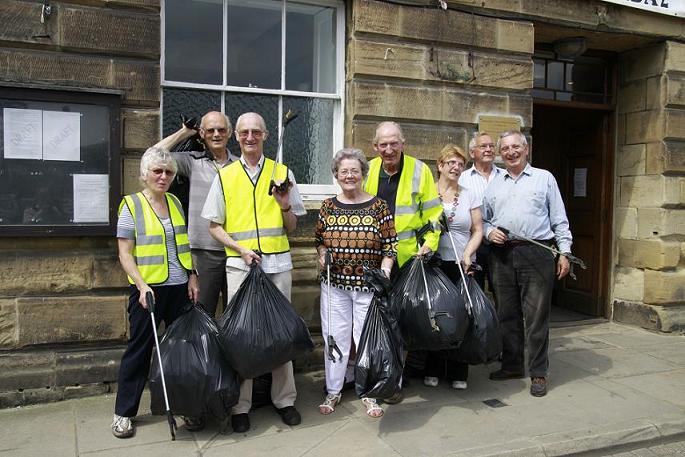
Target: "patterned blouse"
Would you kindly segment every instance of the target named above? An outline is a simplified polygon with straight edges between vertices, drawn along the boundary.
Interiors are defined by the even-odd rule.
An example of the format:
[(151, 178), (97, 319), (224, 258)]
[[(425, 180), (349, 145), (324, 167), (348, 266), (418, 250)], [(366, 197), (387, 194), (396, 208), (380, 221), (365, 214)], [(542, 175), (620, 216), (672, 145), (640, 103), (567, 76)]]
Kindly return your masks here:
[[(376, 197), (366, 202), (354, 204), (342, 203), (335, 196), (324, 201), (320, 210), (315, 235), (315, 244), (317, 248), (323, 244), (332, 255), (333, 261), (331, 268), (331, 286), (350, 291), (370, 291), (363, 278), (365, 268), (380, 268), (383, 257), (396, 257), (397, 245), (397, 235), (395, 230), (393, 217), (386, 202)], [(327, 278), (325, 269), (319, 277), (321, 282), (325, 282)]]

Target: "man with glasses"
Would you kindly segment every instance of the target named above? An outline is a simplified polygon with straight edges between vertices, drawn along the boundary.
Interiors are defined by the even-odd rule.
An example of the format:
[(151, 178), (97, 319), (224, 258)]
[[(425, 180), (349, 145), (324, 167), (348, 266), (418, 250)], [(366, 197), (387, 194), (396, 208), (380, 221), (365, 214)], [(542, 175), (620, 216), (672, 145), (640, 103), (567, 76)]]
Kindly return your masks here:
[(215, 317), (220, 292), (225, 302), (226, 294), (226, 284), (225, 269), (226, 257), (223, 245), (209, 235), (209, 222), (201, 217), (201, 212), (211, 185), (219, 170), (238, 159), (226, 147), (232, 132), (231, 121), (222, 113), (214, 111), (205, 114), (202, 118), (198, 132), (183, 124), (179, 130), (163, 139), (154, 146), (169, 150), (186, 140), (199, 133), (205, 145), (206, 151), (172, 152), (178, 166), (178, 175), (189, 178), (190, 182), (188, 217), (188, 234), (194, 266), (198, 274), (200, 290), (199, 301), (210, 316)]
[[(227, 301), (231, 300), (248, 272), (252, 262), (257, 262), (282, 293), (290, 300), (292, 263), (287, 235), (296, 229), (297, 217), (306, 213), (293, 173), (283, 165), (265, 157), (263, 152), (268, 133), (263, 117), (256, 113), (245, 113), (239, 117), (236, 123), (236, 138), (240, 146), (242, 155), (239, 160), (222, 169), (212, 184), (201, 216), (209, 221), (209, 233), (224, 246), (227, 257), (226, 272), (228, 286)], [(294, 405), (297, 394), (294, 379), (292, 361), (272, 370), (271, 399), (284, 423), (291, 426), (300, 424), (301, 418)], [(231, 422), (233, 430), (238, 433), (244, 433), (250, 429), (249, 413), (252, 401), (252, 379), (242, 381), (238, 404), (233, 408)], [(277, 185), (289, 179), (292, 184), (281, 189)], [(272, 187), (272, 176), (276, 185)]]
[[(438, 226), (440, 217), (443, 211), (431, 170), (425, 163), (404, 153), (405, 139), (399, 123), (388, 121), (378, 124), (373, 141), (373, 150), (380, 155), (369, 162), (369, 171), (364, 190), (386, 201), (394, 218), (398, 238), (397, 261), (393, 266), (393, 277), (397, 274), (398, 267), (402, 267), (412, 256), (425, 254), (437, 250), (441, 231), (435, 230), (426, 233), (422, 245), (418, 246), (416, 231), (428, 224), (434, 228)], [(404, 397), (399, 393), (383, 401), (390, 404), (399, 403)]]
[[(472, 166), (463, 172), (459, 180), (460, 186), (467, 188), (475, 194), (479, 200), (482, 200), (484, 192), (488, 185), (501, 171), (494, 163), (495, 153), (495, 145), (488, 133), (478, 132), (474, 136), (469, 143), (469, 154), (473, 162)], [(492, 291), (492, 281), (488, 265), (489, 259), (490, 245), (487, 243), (481, 243), (476, 254), (476, 262), (482, 269), (474, 271), (474, 278), (481, 288), (485, 290), (485, 279), (487, 277), (490, 288)]]
[(556, 260), (549, 250), (519, 238), (515, 234), (548, 245), (555, 244), (561, 253), (571, 253), (572, 238), (564, 206), (556, 180), (548, 171), (533, 167), (527, 162), (528, 146), (525, 136), (517, 131), (508, 131), (501, 134), (497, 145), (507, 170), (497, 175), (485, 191), (483, 205), (485, 235), (493, 245), (490, 265), (492, 272), (494, 294), (498, 304), (498, 313), (503, 339), (503, 347), (501, 369), (490, 374), (492, 381), (524, 378), (524, 346), (528, 346), (529, 359), (528, 368), (531, 379), (530, 393), (538, 398), (547, 394), (547, 385), (549, 330), (549, 317), (555, 277), (561, 280), (569, 271), (569, 261), (564, 254)]

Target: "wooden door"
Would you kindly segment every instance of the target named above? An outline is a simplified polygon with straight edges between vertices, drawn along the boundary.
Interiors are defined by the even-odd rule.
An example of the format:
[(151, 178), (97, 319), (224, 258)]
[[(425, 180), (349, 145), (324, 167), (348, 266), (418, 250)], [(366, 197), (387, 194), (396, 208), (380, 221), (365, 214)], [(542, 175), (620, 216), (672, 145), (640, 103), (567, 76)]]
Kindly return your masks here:
[(586, 262), (587, 270), (575, 267), (576, 281), (568, 277), (558, 283), (555, 292), (555, 304), (575, 311), (594, 316), (604, 316), (608, 285), (607, 278), (610, 263), (611, 217), (613, 170), (610, 162), (611, 152), (609, 138), (611, 128), (609, 111), (541, 105), (535, 104), (534, 109), (534, 126), (532, 130), (533, 142), (531, 153), (532, 165), (551, 171), (556, 177), (565, 205), (573, 237), (572, 252)]

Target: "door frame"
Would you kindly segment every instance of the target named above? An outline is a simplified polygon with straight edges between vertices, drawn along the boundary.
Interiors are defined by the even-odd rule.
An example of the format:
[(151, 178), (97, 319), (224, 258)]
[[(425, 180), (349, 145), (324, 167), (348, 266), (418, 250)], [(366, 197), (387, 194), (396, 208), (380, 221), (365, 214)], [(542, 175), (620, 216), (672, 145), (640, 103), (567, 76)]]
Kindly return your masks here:
[(601, 186), (600, 209), (601, 226), (599, 236), (600, 261), (599, 284), (599, 296), (593, 316), (610, 318), (611, 306), (611, 280), (613, 273), (614, 242), (613, 231), (614, 208), (615, 166), (615, 146), (617, 142), (616, 133), (617, 114), (615, 106), (606, 104), (596, 104), (568, 101), (561, 101), (533, 98), (533, 107), (540, 106), (555, 107), (561, 109), (575, 109), (599, 111), (604, 112), (607, 125), (603, 137), (604, 145), (602, 149), (601, 165), (603, 170)]

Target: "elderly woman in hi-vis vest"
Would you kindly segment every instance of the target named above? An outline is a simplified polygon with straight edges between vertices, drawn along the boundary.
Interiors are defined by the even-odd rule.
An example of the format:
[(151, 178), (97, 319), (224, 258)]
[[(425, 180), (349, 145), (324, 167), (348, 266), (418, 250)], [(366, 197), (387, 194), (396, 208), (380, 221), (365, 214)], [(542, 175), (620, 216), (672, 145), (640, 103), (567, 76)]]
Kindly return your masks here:
[(180, 314), (189, 301), (196, 301), (199, 293), (198, 280), (192, 265), (185, 218), (181, 204), (175, 196), (167, 192), (177, 172), (177, 165), (169, 152), (162, 148), (152, 147), (143, 154), (140, 165), (140, 178), (145, 188), (140, 192), (125, 196), (120, 205), (117, 232), (119, 259), (131, 285), (128, 311), (130, 328), (127, 348), (122, 358), (118, 378), (118, 387), (113, 422), (111, 426), (114, 436), (121, 438), (131, 437), (136, 432), (132, 420), (136, 415), (149, 371), (154, 341), (146, 297), (146, 292), (152, 292), (155, 302), (156, 326), (163, 320), (168, 327)]

